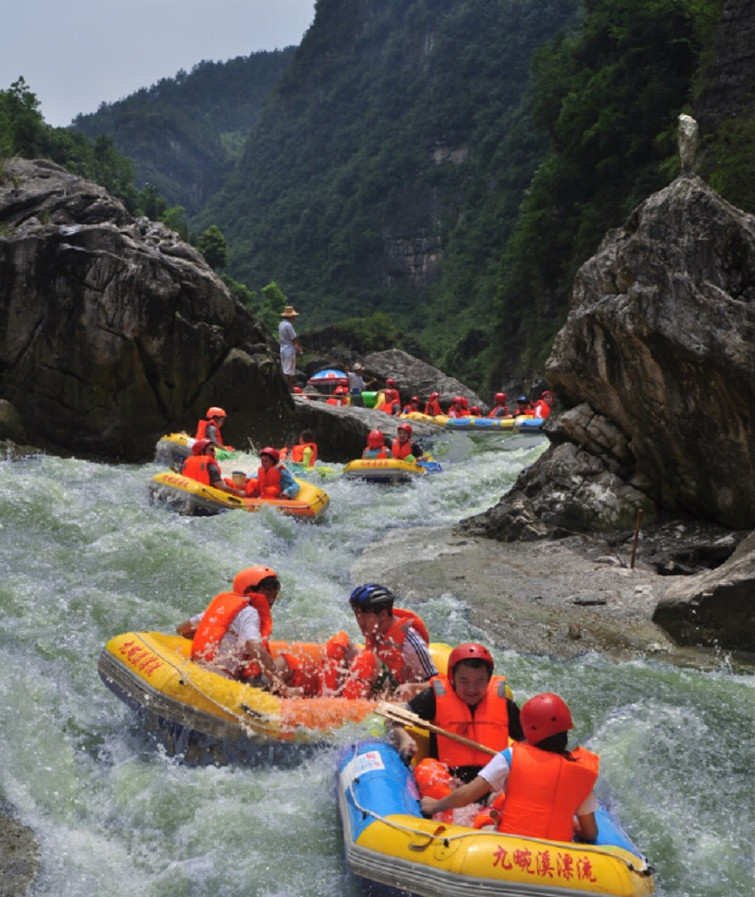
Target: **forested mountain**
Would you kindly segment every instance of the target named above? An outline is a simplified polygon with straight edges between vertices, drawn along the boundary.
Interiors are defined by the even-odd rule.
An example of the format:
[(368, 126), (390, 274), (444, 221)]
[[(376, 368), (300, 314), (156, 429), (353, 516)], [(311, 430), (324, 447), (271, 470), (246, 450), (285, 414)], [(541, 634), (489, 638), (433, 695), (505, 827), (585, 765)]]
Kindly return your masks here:
[(224, 62), (201, 61), (188, 74), (183, 71), (114, 103), (101, 105), (96, 113), (76, 116), (72, 127), (94, 139), (101, 135), (109, 135), (118, 151), (134, 161), (136, 184), (140, 187), (151, 183), (170, 206), (183, 206), (189, 216), (197, 213), (220, 187), (240, 155), (248, 135), (258, 120), (264, 103), (293, 58), (294, 47), (269, 52), (258, 52)]

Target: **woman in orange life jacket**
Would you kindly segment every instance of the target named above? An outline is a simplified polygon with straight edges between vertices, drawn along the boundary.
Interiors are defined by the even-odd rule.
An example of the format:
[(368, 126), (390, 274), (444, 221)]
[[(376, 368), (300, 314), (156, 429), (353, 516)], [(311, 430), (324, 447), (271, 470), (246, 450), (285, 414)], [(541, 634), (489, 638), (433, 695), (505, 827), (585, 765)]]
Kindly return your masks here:
[(221, 407), (213, 406), (208, 409), (204, 418), (199, 420), (195, 435), (196, 440), (207, 438), (216, 446), (225, 448), (226, 450), (233, 451), (233, 447), (224, 445), (221, 432), (221, 428), (226, 418), (226, 413)]
[(272, 632), (272, 609), (280, 590), (280, 583), (275, 571), (265, 566), (253, 566), (239, 571), (234, 578), (231, 592), (222, 592), (214, 597), (204, 612), (193, 616), (176, 626), (176, 631), (184, 637), (192, 639), (191, 655), (192, 659), (227, 677), (240, 680), (285, 696), (293, 696), (299, 692), (288, 687), (293, 676), (285, 655), (272, 658), (269, 648), (269, 638)]
[(403, 460), (413, 462), (419, 459), (423, 456), (423, 451), (416, 442), (410, 441), (413, 430), (410, 424), (406, 423), (400, 423), (397, 428), (397, 437), (392, 441), (391, 448), (392, 457), (397, 460)]
[(489, 418), (506, 418), (511, 417), (507, 404), (507, 395), (503, 392), (497, 392), (494, 397), (494, 406), (487, 416)]
[(195, 440), (191, 450), (192, 454), (184, 460), (180, 472), (185, 476), (216, 489), (235, 495), (245, 495), (244, 491), (237, 489), (222, 478), (221, 470), (215, 459), (215, 446), (208, 438)]
[(384, 460), (390, 457), (388, 449), (385, 444), (385, 438), (383, 433), (376, 429), (369, 432), (367, 439), (367, 446), (363, 451), (361, 458), (371, 460)]
[(533, 412), (533, 417), (537, 419), (547, 419), (551, 412), (551, 407), (554, 401), (554, 395), (550, 390), (546, 390), (541, 393), (541, 397), (535, 402)]
[(427, 415), (434, 416), (442, 415), (443, 412), (439, 402), (440, 395), (437, 391), (430, 394), (430, 395), (424, 409), (424, 413)]
[(505, 791), (505, 797), (495, 802), (492, 809), (475, 823), (480, 828), (495, 821), (499, 832), (535, 838), (569, 842), (576, 836), (585, 841), (595, 841), (598, 831), (594, 813), (598, 807), (593, 788), (598, 776), (599, 756), (580, 747), (571, 751), (567, 750), (568, 730), (573, 728), (571, 713), (565, 702), (552, 692), (534, 696), (522, 706), (520, 719), (525, 741), (515, 743), (491, 759), (476, 778), (438, 800), (427, 796), (421, 799), (422, 813), (429, 815), (466, 805), (477, 800), (489, 791)]
[(246, 497), (256, 497), (277, 499), (282, 498), (295, 498), (301, 488), (284, 464), (280, 463), (280, 453), (278, 449), (271, 447), (264, 447), (260, 453), (260, 464), (256, 478), (250, 478), (247, 482), (245, 491)]
[[(447, 676), (440, 675), (432, 679), (429, 688), (414, 696), (405, 706), (419, 717), (448, 731), (466, 737), (498, 752), (508, 747), (509, 739), (521, 740), (523, 736), (519, 718), (519, 709), (514, 701), (504, 676), (493, 676), (494, 662), (489, 650), (478, 642), (458, 645), (449, 655)], [(430, 734), (429, 757), (421, 761), (414, 770), (420, 795), (440, 799), (463, 783), (471, 782), (490, 759), (489, 754), (440, 735)], [(408, 731), (397, 723), (389, 731), (390, 739), (406, 762), (416, 753), (417, 744)], [(442, 814), (440, 821), (453, 821), (452, 810)]]
[(322, 673), (322, 693), (352, 699), (365, 698), (393, 694), (407, 697), (418, 690), (418, 683), (425, 683), (438, 672), (428, 650), (429, 635), (423, 622), (414, 612), (394, 607), (395, 596), (389, 589), (379, 584), (370, 583), (355, 587), (348, 599), (365, 642), (365, 647), (361, 650), (352, 644), (344, 631), (329, 639), (326, 646), (327, 660)]

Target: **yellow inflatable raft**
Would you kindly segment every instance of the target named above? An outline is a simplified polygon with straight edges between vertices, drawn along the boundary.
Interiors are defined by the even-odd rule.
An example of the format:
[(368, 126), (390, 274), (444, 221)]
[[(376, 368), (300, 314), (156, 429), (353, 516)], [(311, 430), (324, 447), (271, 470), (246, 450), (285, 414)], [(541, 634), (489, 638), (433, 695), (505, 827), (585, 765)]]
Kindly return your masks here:
[[(155, 462), (179, 470), (183, 462), (191, 453), (191, 448), (196, 440), (187, 433), (183, 431), (168, 434), (160, 438), (156, 444), (155, 453)], [(232, 459), (238, 454), (238, 450), (221, 448), (216, 450), (216, 458), (220, 461)]]
[(311, 521), (318, 521), (329, 507), (329, 495), (313, 483), (293, 477), (300, 487), (298, 495), (292, 499), (244, 498), (208, 486), (174, 471), (168, 471), (156, 475), (152, 478), (149, 491), (151, 501), (164, 504), (182, 513), (190, 515), (212, 515), (226, 510), (239, 509), (253, 512), (265, 507), (273, 507), (290, 516), (294, 516)]
[(357, 459), (350, 462), (344, 467), (342, 475), (347, 478), (364, 480), (375, 483), (391, 484), (408, 482), (418, 477), (425, 476), (428, 472), (426, 467), (416, 463), (389, 458), (390, 459)]
[[(226, 747), (275, 742), (322, 742), (326, 736), (344, 725), (364, 721), (376, 707), (376, 701), (323, 697), (281, 698), (266, 691), (216, 673), (190, 660), (191, 640), (178, 636), (146, 631), (132, 631), (115, 636), (106, 643), (98, 662), (98, 672), (105, 685), (124, 702), (166, 729), (197, 734), (209, 740), (226, 742)], [(300, 660), (302, 676), (315, 678), (325, 659), (325, 646), (319, 643), (272, 641), (269, 646), (273, 657), (286, 652)], [(450, 645), (432, 644), (431, 653), (439, 669), (445, 670)]]
[(539, 897), (589, 897), (645, 897), (654, 893), (653, 870), (605, 809), (596, 813), (600, 835), (596, 844), (538, 840), (425, 819), (420, 814), (415, 780), (393, 747), (379, 741), (367, 741), (341, 752), (338, 771), (339, 803), (347, 863), (372, 897), (392, 897), (397, 893), (427, 897)]

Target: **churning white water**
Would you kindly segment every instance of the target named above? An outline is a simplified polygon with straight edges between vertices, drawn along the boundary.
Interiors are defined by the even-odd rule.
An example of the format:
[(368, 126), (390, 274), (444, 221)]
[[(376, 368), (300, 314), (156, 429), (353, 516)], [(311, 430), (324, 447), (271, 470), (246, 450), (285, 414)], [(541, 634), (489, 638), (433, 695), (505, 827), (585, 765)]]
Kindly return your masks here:
[[(277, 569), (284, 588), (275, 609), (276, 636), (317, 640), (342, 627), (357, 635), (347, 604), (351, 564), (390, 528), (452, 523), (492, 505), (543, 448), (539, 438), (487, 434), (450, 434), (433, 447), (445, 471), (408, 486), (383, 488), (338, 479), (339, 465), (322, 483), (332, 497), (328, 516), (317, 526), (269, 513), (234, 512), (211, 518), (183, 518), (148, 502), (147, 485), (158, 466), (111, 466), (78, 460), (40, 457), (0, 465), (0, 790), (39, 839), (41, 867), (31, 897), (331, 897), (354, 897), (358, 892), (346, 873), (333, 784), (338, 743), (301, 755), (261, 754), (254, 765), (190, 766), (166, 754), (138, 725), (132, 712), (104, 687), (95, 670), (98, 656), (108, 637), (131, 628), (171, 631), (177, 622), (197, 611), (243, 566), (261, 562)], [(505, 651), (492, 645), (520, 704), (539, 690), (561, 691), (575, 710), (576, 739), (602, 754), (601, 776), (615, 813), (656, 868), (659, 893), (668, 897), (745, 897), (753, 892), (753, 691), (751, 678), (731, 673), (724, 664), (714, 673), (681, 669), (652, 660), (618, 665), (592, 654), (567, 663)], [(463, 601), (450, 589), (417, 607), (437, 641), (491, 640), (467, 622)], [(257, 467), (250, 455), (232, 466)], [(359, 733), (340, 733), (341, 744)]]

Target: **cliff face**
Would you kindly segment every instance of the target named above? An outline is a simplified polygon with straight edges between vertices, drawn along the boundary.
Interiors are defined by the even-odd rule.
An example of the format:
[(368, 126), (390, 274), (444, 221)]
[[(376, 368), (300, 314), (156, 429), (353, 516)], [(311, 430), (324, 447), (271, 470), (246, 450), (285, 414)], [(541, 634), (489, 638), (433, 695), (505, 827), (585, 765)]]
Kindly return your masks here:
[(194, 427), (209, 405), (220, 404), (228, 411), (227, 441), (264, 440), (293, 424), (293, 406), (280, 373), (276, 347), (266, 330), (235, 301), (198, 252), (163, 226), (144, 219), (135, 220), (101, 187), (80, 179), (49, 162), (16, 160), (6, 165), (0, 185), (0, 396), (16, 407), (30, 441), (51, 449), (137, 460), (152, 458), (157, 437), (167, 431)]
[(736, 530), (755, 527), (755, 247), (755, 218), (732, 207), (696, 177), (681, 177), (639, 206), (621, 229), (609, 233), (597, 254), (580, 269), (574, 283), (570, 315), (554, 343), (545, 374), (564, 410), (545, 425), (552, 446), (491, 512), (471, 524), (498, 538), (543, 534), (549, 529), (608, 530), (631, 526), (639, 507), (646, 511), (646, 519), (669, 510), (713, 521)]

